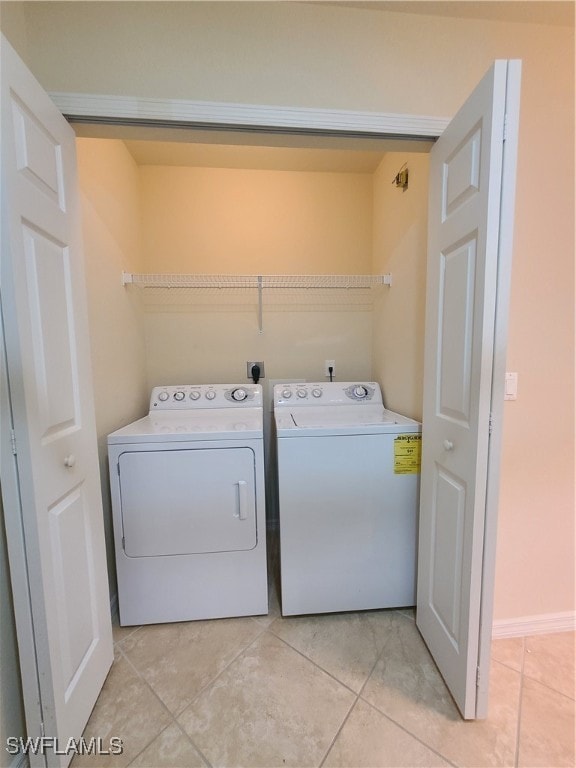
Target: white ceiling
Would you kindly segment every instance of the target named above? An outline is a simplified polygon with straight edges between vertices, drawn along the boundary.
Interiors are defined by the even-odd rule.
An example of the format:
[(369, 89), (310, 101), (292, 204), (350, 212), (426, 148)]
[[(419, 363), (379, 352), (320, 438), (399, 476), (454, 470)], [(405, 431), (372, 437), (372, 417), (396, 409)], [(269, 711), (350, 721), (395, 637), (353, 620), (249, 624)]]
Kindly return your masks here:
[(125, 139), (125, 145), (138, 165), (158, 165), (288, 171), (352, 173), (374, 173), (386, 152), (428, 152), (432, 145), (432, 141), (341, 138), (294, 135), (237, 134), (232, 144), (229, 133), (224, 139), (220, 132), (204, 132), (192, 142), (188, 130), (179, 136), (179, 140), (161, 140), (160, 135), (148, 134), (145, 139), (137, 138)]
[(319, 135), (270, 133), (258, 131), (216, 130), (144, 126), (112, 125), (93, 123), (73, 123), (76, 136), (88, 138), (109, 138), (122, 140), (138, 165), (153, 165), (317, 172), (360, 173), (374, 173), (386, 152), (429, 152), (434, 142), (428, 139), (393, 139)]
[(298, 171), (314, 171), (356, 173), (374, 173), (382, 158), (382, 152), (358, 151), (322, 149), (298, 149), (292, 148), (183, 143), (140, 141), (125, 141), (126, 146), (138, 165), (152, 165), (246, 169)]

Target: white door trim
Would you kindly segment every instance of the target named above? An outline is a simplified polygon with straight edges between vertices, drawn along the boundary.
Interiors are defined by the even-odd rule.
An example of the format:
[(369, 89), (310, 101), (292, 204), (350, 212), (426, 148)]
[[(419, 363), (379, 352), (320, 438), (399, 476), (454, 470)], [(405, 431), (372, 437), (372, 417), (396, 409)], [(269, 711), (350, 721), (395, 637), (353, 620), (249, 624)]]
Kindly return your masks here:
[[(491, 430), (487, 470), (486, 511), (484, 537), (483, 571), (496, 574), (497, 537), (504, 411), (505, 377), (507, 354), (514, 228), (514, 216), (516, 187), (522, 62), (518, 60), (508, 60), (506, 91), (506, 107), (502, 164), (502, 180), (498, 264), (496, 287), (492, 381), (490, 410)], [(489, 669), (492, 639), (495, 634), (495, 623), (493, 619), (494, 589), (482, 589), (480, 609), (479, 669)], [(477, 717), (487, 717), (489, 681), (483, 677), (478, 680), (478, 700)]]
[[(9, 559), (14, 614), (18, 631), (17, 647), (23, 698), (24, 712), (27, 732), (21, 736), (35, 737), (42, 735), (43, 722), (42, 699), (37, 667), (37, 650), (30, 594), (30, 581), (23, 524), (18, 471), (16, 460), (16, 443), (10, 438), (14, 435), (12, 407), (9, 395), (9, 384), (6, 358), (7, 354), (4, 331), (2, 295), (0, 283), (0, 426), (0, 449), (1, 489), (6, 537), (12, 544)], [(33, 768), (46, 765), (44, 757), (31, 755), (25, 762)], [(17, 766), (25, 760), (21, 753), (13, 762)]]
[(115, 122), (120, 121), (174, 125), (195, 125), (203, 127), (228, 127), (313, 132), (355, 133), (391, 137), (412, 137), (436, 139), (449, 123), (449, 118), (417, 115), (341, 110), (197, 101), (111, 95), (61, 92), (50, 92), (49, 95), (66, 118), (72, 120)]

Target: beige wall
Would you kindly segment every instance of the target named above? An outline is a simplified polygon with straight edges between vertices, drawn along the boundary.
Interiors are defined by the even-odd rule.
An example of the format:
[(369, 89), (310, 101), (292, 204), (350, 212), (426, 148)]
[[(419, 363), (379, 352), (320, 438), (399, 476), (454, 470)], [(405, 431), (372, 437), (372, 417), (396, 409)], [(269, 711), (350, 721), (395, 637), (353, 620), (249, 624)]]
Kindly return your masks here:
[[(259, 274), (370, 273), (372, 246), (372, 183), (370, 174), (316, 173), (277, 171), (143, 166), (141, 170), (143, 226), (143, 263), (146, 271), (212, 274)], [(259, 334), (256, 291), (235, 290), (189, 293), (164, 292), (147, 299), (146, 329), (149, 386), (177, 381), (211, 382), (245, 381), (247, 360), (264, 360), (266, 379), (293, 377), (316, 380), (324, 378), (324, 359), (336, 359), (339, 378), (371, 376), (371, 308), (364, 296), (358, 306), (346, 292), (264, 291), (263, 332)]]
[[(528, 24), (520, 25), (480, 20), (395, 13), (340, 7), (337, 3), (241, 2), (140, 2), (136, 8), (129, 2), (31, 2), (26, 4), (30, 64), (47, 89), (69, 91), (276, 105), (401, 112), (446, 116), (454, 112), (494, 58), (526, 57), (526, 52), (540, 54), (547, 44), (552, 68), (556, 50), (565, 44), (567, 30)], [(94, 35), (101, 33), (98, 45), (94, 45)]]
[[(429, 155), (394, 153), (385, 156), (374, 176), (374, 240), (373, 267), (375, 274), (388, 273), (392, 275), (393, 285), (382, 292), (375, 306), (374, 319), (373, 366), (375, 379), (381, 383), (387, 407), (421, 421), (422, 415), (424, 346), (424, 324), (426, 285), (427, 213)], [(390, 183), (405, 163), (409, 172), (408, 188), (403, 190)]]
[(148, 390), (145, 378), (145, 349), (141, 300), (138, 294), (126, 290), (121, 284), (121, 271), (138, 271), (141, 265), (140, 192), (137, 166), (121, 141), (80, 140), (76, 142), (82, 208), (84, 244), (96, 417), (111, 594), (115, 594), (116, 590), (107, 460), (107, 434), (143, 415), (147, 410)]
[(141, 170), (144, 231), (144, 269), (150, 272), (162, 271), (243, 274), (369, 273), (371, 268), (372, 237), (371, 178), (369, 174), (292, 172), (284, 171), (143, 166)]
[(389, 13), (314, 3), (142, 3), (132, 3), (30, 3), (25, 7), (31, 67), (47, 89), (279, 105), (384, 111), (445, 116), (453, 114), (495, 58), (522, 58), (523, 74), (519, 164), (508, 369), (519, 371), (519, 400), (506, 405), (495, 611), (496, 620), (574, 610), (573, 356), (574, 218), (574, 28)]

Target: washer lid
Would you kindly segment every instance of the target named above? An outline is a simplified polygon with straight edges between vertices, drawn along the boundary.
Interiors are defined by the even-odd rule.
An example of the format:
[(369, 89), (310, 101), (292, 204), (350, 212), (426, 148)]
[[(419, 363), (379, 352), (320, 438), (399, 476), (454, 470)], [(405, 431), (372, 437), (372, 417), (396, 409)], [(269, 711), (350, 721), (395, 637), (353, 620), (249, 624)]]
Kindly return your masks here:
[(378, 406), (367, 406), (360, 408), (353, 406), (326, 406), (328, 407), (309, 408), (278, 409), (275, 413), (276, 430), (279, 437), (288, 437), (352, 435), (395, 433), (408, 432), (406, 433), (420, 432), (421, 425), (414, 420)]
[(339, 406), (338, 407), (299, 408), (292, 411), (292, 417), (296, 427), (323, 428), (391, 424), (395, 423), (396, 415), (380, 406), (358, 408), (354, 406)]
[(116, 431), (108, 436), (108, 444), (140, 442), (167, 442), (193, 440), (227, 440), (255, 438), (263, 438), (263, 417), (261, 408), (225, 409), (205, 409), (155, 412)]

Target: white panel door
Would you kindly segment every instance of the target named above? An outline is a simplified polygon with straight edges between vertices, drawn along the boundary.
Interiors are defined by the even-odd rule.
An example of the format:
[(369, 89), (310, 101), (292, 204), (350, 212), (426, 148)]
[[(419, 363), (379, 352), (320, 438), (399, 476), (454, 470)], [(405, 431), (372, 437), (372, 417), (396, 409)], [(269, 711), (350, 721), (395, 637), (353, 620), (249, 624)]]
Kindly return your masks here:
[[(2, 203), (1, 304), (4, 327), (10, 401), (3, 400), (2, 425), (11, 422), (15, 444), (14, 455), (2, 459), (2, 488), (6, 485), (5, 510), (14, 593), (21, 595), (23, 581), (28, 581), (40, 700), (44, 731), (65, 744), (69, 737), (80, 737), (111, 664), (113, 654), (89, 350), (85, 286), (76, 183), (75, 140), (73, 131), (3, 37), (2, 42)], [(29, 678), (36, 675), (29, 658), (20, 657), (25, 694), (34, 688)], [(47, 751), (47, 765), (66, 765), (70, 758)], [(34, 718), (27, 707), (29, 736), (36, 736)], [(17, 631), (25, 634), (31, 629), (17, 618)]]
[[(492, 489), (488, 505), (489, 470), (498, 464), (497, 447), (490, 441), (492, 400), (502, 398), (504, 381), (494, 379), (495, 340), (501, 357), (504, 352), (499, 317), (505, 317), (508, 299), (505, 290), (510, 258), (510, 239), (502, 236), (512, 223), (501, 218), (501, 203), (513, 196), (514, 182), (508, 171), (514, 167), (520, 70), (518, 62), (497, 61), (436, 143), (431, 154), (422, 463), (420, 514), (417, 624), (464, 718), (485, 717), (487, 684), (478, 696), (477, 682), (488, 677), (489, 653), (480, 643), (490, 643), (494, 545), (497, 496)], [(505, 140), (505, 115), (510, 129)]]

